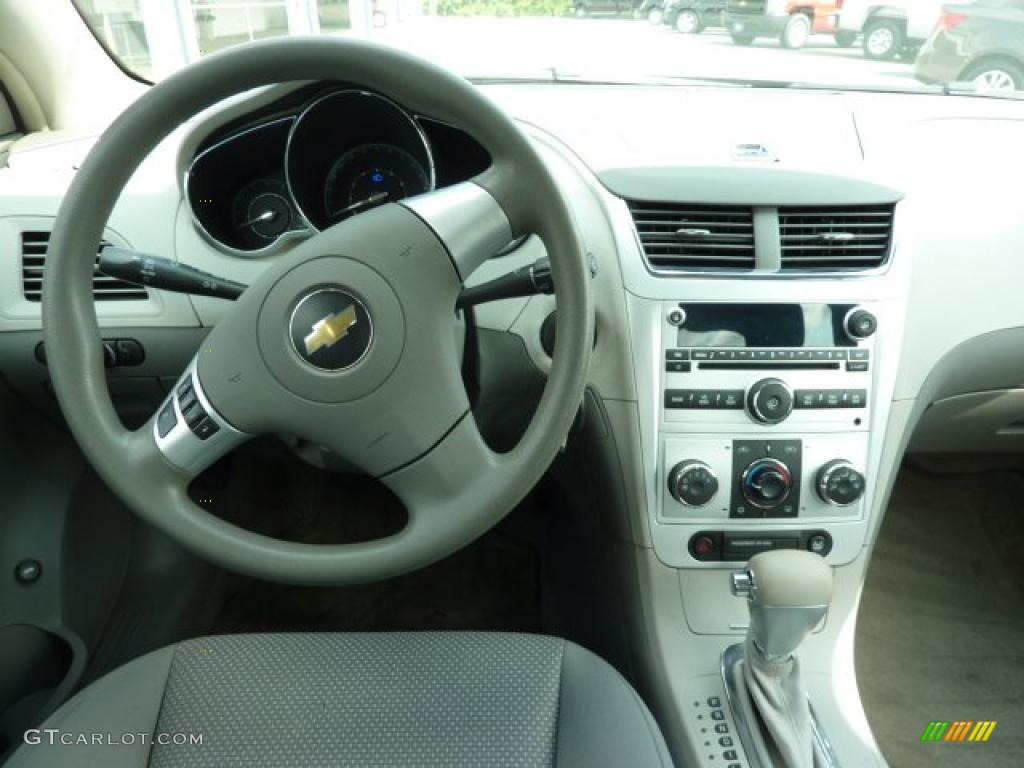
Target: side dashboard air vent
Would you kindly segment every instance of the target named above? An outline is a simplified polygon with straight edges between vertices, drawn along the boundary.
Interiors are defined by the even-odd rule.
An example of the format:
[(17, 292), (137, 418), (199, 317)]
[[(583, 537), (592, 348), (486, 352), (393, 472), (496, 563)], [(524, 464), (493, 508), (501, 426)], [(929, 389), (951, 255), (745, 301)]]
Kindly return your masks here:
[[(45, 265), (45, 259), (50, 233), (46, 231), (23, 231), (21, 235), (22, 269), (22, 288), (25, 299), (32, 302), (41, 302), (43, 272)], [(98, 301), (119, 300), (147, 300), (148, 292), (142, 287), (103, 275), (94, 268), (92, 283), (94, 299)], [(100, 248), (110, 244), (102, 240)]]
[(879, 267), (887, 261), (891, 250), (894, 204), (814, 207), (779, 207), (782, 270), (787, 271), (812, 270), (865, 270)]
[(652, 269), (668, 271), (703, 270), (752, 270), (755, 264), (753, 214), (752, 207), (677, 203), (663, 203), (627, 201), (646, 258)]

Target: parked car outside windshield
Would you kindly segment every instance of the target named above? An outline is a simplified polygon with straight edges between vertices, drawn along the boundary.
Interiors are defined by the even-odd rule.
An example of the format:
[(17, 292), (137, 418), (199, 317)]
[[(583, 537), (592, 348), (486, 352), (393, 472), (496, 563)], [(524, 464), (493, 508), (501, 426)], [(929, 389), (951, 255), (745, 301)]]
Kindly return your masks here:
[[(921, 48), (921, 15), (882, 24), (878, 16), (861, 12), (860, 0), (850, 0), (848, 9), (835, 0), (796, 3), (792, 0), (517, 0), (186, 0), (159, 4), (142, 0), (72, 0), (102, 44), (124, 69), (143, 80), (156, 81), (194, 61), (235, 45), (286, 35), (327, 35), (363, 38), (410, 51), (473, 79), (574, 80), (622, 82), (714, 82), (719, 84), (818, 87), (833, 89), (942, 92), (941, 85), (967, 78), (969, 85), (955, 89), (958, 94), (995, 91), (1006, 96), (1024, 86), (1024, 71), (1013, 53), (998, 74), (975, 67), (984, 57), (984, 46), (973, 41), (982, 38), (998, 46), (995, 29), (1020, 23), (1020, 0), (978, 4), (945, 17), (952, 20)], [(974, 35), (969, 52), (957, 35)], [(881, 51), (882, 36), (898, 49)], [(914, 66), (918, 46), (924, 59)]]

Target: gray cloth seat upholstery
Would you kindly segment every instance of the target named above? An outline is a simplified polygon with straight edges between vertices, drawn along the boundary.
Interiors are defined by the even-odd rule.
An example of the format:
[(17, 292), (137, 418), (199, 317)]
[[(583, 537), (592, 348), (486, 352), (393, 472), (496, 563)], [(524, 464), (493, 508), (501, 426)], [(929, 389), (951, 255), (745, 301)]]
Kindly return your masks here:
[[(580, 646), (555, 638), (532, 634), (452, 633), (271, 634), (215, 636), (192, 640), (139, 657), (85, 688), (54, 713), (40, 728), (60, 731), (52, 736), (41, 731), (39, 744), (23, 744), (11, 759), (10, 768), (101, 766), (105, 768), (267, 768), (347, 766), (433, 766), (446, 768), (499, 766), (666, 767), (672, 763), (658, 727), (640, 697), (612, 667)], [(102, 733), (104, 744), (81, 743), (80, 733), (90, 740)]]

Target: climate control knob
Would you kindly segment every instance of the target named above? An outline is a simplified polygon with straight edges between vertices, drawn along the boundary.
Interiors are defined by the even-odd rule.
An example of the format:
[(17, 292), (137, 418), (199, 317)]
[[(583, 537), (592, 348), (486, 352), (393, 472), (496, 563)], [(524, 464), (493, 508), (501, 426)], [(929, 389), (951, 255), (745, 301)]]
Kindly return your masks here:
[(749, 388), (746, 398), (746, 408), (749, 415), (754, 420), (764, 424), (776, 424), (787, 418), (793, 410), (794, 399), (792, 391), (784, 381), (776, 378), (767, 378), (758, 381)]
[(742, 495), (748, 503), (761, 509), (773, 508), (783, 503), (791, 494), (793, 483), (793, 476), (788, 466), (779, 460), (771, 458), (761, 458), (750, 464), (742, 474), (740, 484)]
[(825, 503), (835, 506), (848, 506), (854, 503), (863, 496), (865, 489), (865, 477), (849, 462), (842, 459), (835, 459), (822, 466), (817, 475), (816, 482), (816, 489), (819, 496)]
[(676, 464), (670, 472), (668, 480), (669, 491), (673, 498), (685, 506), (696, 507), (704, 506), (714, 499), (717, 494), (719, 486), (718, 480), (711, 468), (703, 462), (695, 460), (688, 460)]

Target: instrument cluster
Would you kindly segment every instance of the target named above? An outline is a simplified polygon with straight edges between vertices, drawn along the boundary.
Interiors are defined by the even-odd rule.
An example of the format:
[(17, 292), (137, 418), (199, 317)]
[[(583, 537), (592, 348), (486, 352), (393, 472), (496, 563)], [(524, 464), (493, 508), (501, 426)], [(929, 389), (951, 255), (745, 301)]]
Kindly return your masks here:
[(186, 195), (197, 229), (217, 246), (240, 257), (269, 255), (289, 241), (305, 238), (359, 213), (471, 178), (486, 169), (491, 162), (486, 150), (466, 134), (443, 123), (410, 113), (383, 95), (356, 88), (321, 89), (313, 94), (299, 92), (290, 104), (276, 104), (207, 138), (193, 159), (186, 175)]

